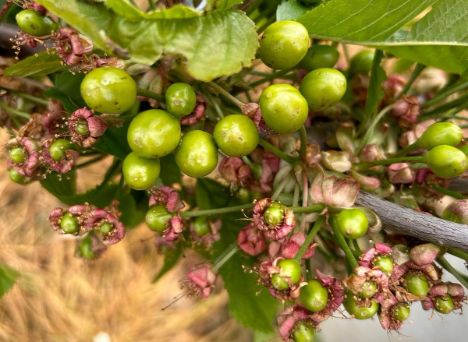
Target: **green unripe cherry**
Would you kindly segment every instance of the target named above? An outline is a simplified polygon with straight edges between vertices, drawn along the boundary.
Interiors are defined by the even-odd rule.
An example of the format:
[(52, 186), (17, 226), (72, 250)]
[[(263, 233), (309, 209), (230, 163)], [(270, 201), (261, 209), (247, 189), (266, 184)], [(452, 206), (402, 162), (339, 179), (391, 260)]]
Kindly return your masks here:
[(367, 217), (361, 210), (357, 209), (345, 209), (338, 214), (336, 218), (336, 223), (337, 227), (343, 235), (347, 238), (356, 239), (364, 235), (367, 231), (369, 226)]
[(427, 278), (424, 274), (420, 273), (410, 273), (406, 275), (405, 274), (406, 287), (409, 293), (410, 293), (417, 296), (426, 296), (429, 290), (429, 284)]
[(309, 110), (316, 111), (321, 111), (331, 107), (340, 101), (346, 91), (346, 79), (342, 73), (334, 69), (328, 68), (322, 68), (311, 71), (307, 74), (302, 81), (299, 90), (306, 100), (308, 104)]
[(99, 231), (104, 235), (106, 235), (108, 234), (113, 230), (114, 226), (109, 222), (105, 222), (99, 227)]
[(137, 90), (136, 83), (130, 75), (126, 71), (112, 67), (101, 67), (93, 70), (86, 75), (80, 86), (81, 94), (88, 107), (102, 113), (113, 114), (121, 114), (132, 107), (136, 100)]
[(92, 244), (92, 240), (89, 234), (86, 236), (85, 236), (81, 242), (81, 245), (79, 246), (81, 254), (81, 256), (87, 259), (94, 259), (96, 256), (92, 249), (93, 245)]
[(195, 108), (196, 104), (196, 95), (194, 91), (190, 85), (186, 83), (174, 83), (166, 90), (165, 97), (166, 101), (167, 111), (176, 117), (179, 118), (186, 116), (192, 113)]
[(73, 147), (72, 143), (68, 140), (64, 139), (57, 139), (50, 145), (49, 150), (50, 155), (53, 160), (58, 161), (65, 157), (65, 151), (69, 149), (72, 149)]
[(460, 150), (467, 156), (468, 156), (468, 144), (464, 144), (466, 145), (463, 145), (457, 148)]
[(307, 118), (309, 108), (306, 100), (296, 88), (288, 84), (275, 84), (268, 87), (262, 92), (259, 103), (263, 119), (270, 128), (279, 133), (292, 133), (297, 131), (303, 125)]
[(440, 122), (432, 125), (425, 130), (417, 142), (418, 146), (425, 149), (430, 150), (437, 146), (444, 145), (456, 146), (460, 143), (463, 137), (462, 130), (459, 126), (449, 122)]
[(209, 233), (210, 231), (210, 227), (207, 216), (199, 216), (194, 220), (193, 225), (193, 229), (196, 235), (201, 237)]
[(301, 287), (300, 298), (301, 304), (309, 310), (313, 312), (318, 312), (322, 310), (327, 306), (328, 300), (328, 292), (326, 288), (317, 280), (310, 280), (306, 286)]
[(151, 159), (145, 158), (140, 156), (134, 152), (129, 153), (123, 163), (123, 173), (125, 182), (132, 188), (138, 190), (146, 190), (153, 186), (157, 179), (160, 173), (160, 159)]
[(74, 128), (74, 132), (80, 135), (85, 136), (89, 135), (89, 128), (88, 124), (86, 120), (80, 120), (75, 124)]
[(399, 321), (402, 322), (409, 318), (410, 312), (410, 308), (408, 304), (404, 303), (398, 303), (392, 310), (393, 318), (394, 318)]
[(127, 139), (131, 149), (140, 156), (150, 158), (157, 158), (162, 157), (174, 151), (177, 147), (180, 141), (181, 133), (181, 127), (179, 121), (170, 115), (165, 111), (156, 109), (152, 109), (141, 113), (131, 121), (127, 134)]
[(237, 114), (233, 115), (229, 115), (220, 120), (216, 125), (214, 131), (213, 136), (219, 148), (227, 155), (233, 157), (241, 157), (250, 154), (257, 147), (259, 140), (259, 136), (258, 131), (254, 123), (248, 117), (241, 114)]
[(371, 71), (374, 57), (375, 53), (373, 50), (363, 50), (351, 58), (350, 65), (350, 69), (353, 74), (358, 73), (368, 73)]
[(32, 36), (36, 36), (37, 37), (41, 36), (50, 35), (52, 30), (56, 30), (57, 24), (50, 17), (44, 16), (33, 10), (21, 10), (16, 16), (16, 20), (19, 27), (22, 31)]
[(300, 63), (301, 67), (309, 71), (321, 68), (331, 68), (337, 63), (339, 56), (339, 52), (334, 47), (327, 45), (314, 45), (309, 48), (306, 54)]
[(175, 160), (181, 171), (185, 174), (192, 177), (198, 178), (206, 176), (216, 169), (218, 161), (218, 151), (213, 138), (209, 133), (199, 130), (193, 130), (186, 133), (182, 138), (180, 145), (175, 153)]
[(346, 297), (343, 302), (343, 304), (346, 310), (357, 319), (361, 320), (368, 319), (375, 315), (378, 310), (380, 306), (374, 299), (372, 299), (369, 307), (365, 306), (359, 306), (358, 301), (351, 292), (347, 292)]
[(391, 274), (394, 268), (394, 264), (392, 259), (390, 256), (384, 255), (379, 255), (372, 260), (372, 263), (373, 267), (377, 267), (388, 276)]
[(277, 265), (281, 269), (280, 273), (274, 274), (271, 279), (271, 282), (274, 288), (278, 290), (284, 290), (289, 289), (290, 286), (286, 278), (286, 277), (290, 277), (290, 281), (293, 285), (298, 283), (301, 278), (302, 272), (300, 264), (294, 259), (283, 259), (278, 262)]
[(9, 154), (10, 158), (13, 162), (17, 163), (21, 163), (25, 162), (27, 158), (27, 154), (23, 149), (22, 147), (16, 146), (11, 148), (10, 147)]
[(9, 169), (9, 176), (10, 180), (18, 184), (23, 185), (27, 184), (26, 177), (18, 173), (15, 169), (11, 169), (10, 171)]
[(161, 233), (168, 228), (169, 222), (174, 215), (174, 214), (168, 212), (164, 206), (160, 205), (152, 206), (148, 211), (146, 215), (146, 222), (149, 228), (157, 232)]
[(300, 322), (296, 327), (293, 333), (293, 338), (294, 342), (313, 342), (315, 330), (313, 326)]
[(448, 314), (452, 312), (454, 309), (454, 303), (452, 298), (449, 294), (445, 294), (445, 295), (441, 297), (441, 296), (435, 298), (435, 310), (440, 313), (444, 314)]
[(309, 45), (309, 37), (307, 29), (300, 23), (293, 21), (280, 21), (272, 24), (265, 30), (260, 41), (260, 45), (258, 52), (263, 63), (273, 69), (287, 70), (297, 65), (302, 60), (306, 53)]
[(67, 213), (64, 213), (60, 221), (60, 226), (62, 230), (65, 234), (75, 234), (79, 232), (80, 226), (76, 217), (75, 217), (69, 212), (65, 212)]
[(359, 295), (362, 298), (368, 299), (373, 297), (377, 292), (377, 287), (375, 282), (373, 281), (367, 281), (363, 284), (362, 289)]
[(441, 145), (433, 148), (427, 153), (426, 160), (427, 164), (431, 170), (433, 172), (438, 176), (444, 178), (452, 178), (461, 175), (468, 167), (468, 163), (467, 156), (461, 151), (455, 147), (447, 145)]
[(263, 215), (266, 223), (269, 225), (276, 226), (282, 224), (284, 219), (284, 211), (286, 207), (280, 203), (276, 202), (274, 202), (268, 206), (265, 211)]

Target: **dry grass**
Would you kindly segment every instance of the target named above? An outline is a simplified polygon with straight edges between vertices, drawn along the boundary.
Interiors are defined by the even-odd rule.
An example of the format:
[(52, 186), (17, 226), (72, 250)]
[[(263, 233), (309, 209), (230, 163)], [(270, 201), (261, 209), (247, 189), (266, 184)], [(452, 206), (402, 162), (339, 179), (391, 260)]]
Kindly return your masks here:
[[(110, 248), (101, 260), (90, 264), (73, 257), (74, 239), (56, 234), (50, 227), (47, 220), (48, 212), (61, 204), (36, 183), (23, 187), (10, 182), (2, 160), (0, 169), (0, 260), (21, 272), (22, 276), (14, 287), (0, 302), (0, 341), (10, 342), (41, 341), (91, 341), (100, 332), (108, 333), (111, 342), (146, 341), (250, 341), (252, 336), (229, 317), (227, 311), (227, 294), (219, 289), (207, 300), (192, 301), (183, 299), (164, 312), (160, 309), (180, 292), (177, 283), (186, 271), (201, 259), (190, 253), (184, 262), (167, 274), (155, 285), (151, 284), (151, 278), (162, 264), (163, 259), (156, 252), (152, 244), (152, 233), (144, 226), (139, 227), (129, 233), (122, 242)], [(87, 188), (102, 178), (102, 166), (86, 169)], [(3, 131), (0, 136), (2, 147), (8, 137)], [(110, 341), (97, 338), (93, 341)]]

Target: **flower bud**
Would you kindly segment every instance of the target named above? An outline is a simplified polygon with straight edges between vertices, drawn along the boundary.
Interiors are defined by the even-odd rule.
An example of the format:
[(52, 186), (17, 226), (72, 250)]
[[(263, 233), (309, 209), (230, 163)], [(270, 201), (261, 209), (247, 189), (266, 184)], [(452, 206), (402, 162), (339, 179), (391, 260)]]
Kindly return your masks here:
[(411, 95), (409, 96), (403, 95), (403, 97), (397, 101), (392, 109), (391, 113), (394, 117), (398, 119), (399, 126), (405, 128), (412, 127), (415, 123), (420, 113), (420, 105), (418, 100), (416, 96)]
[(241, 250), (250, 255), (254, 256), (259, 254), (263, 252), (266, 248), (266, 240), (264, 235), (261, 230), (257, 229), (252, 223), (245, 227), (239, 232), (237, 240), (238, 245)]
[(202, 266), (188, 272), (183, 280), (180, 282), (182, 287), (188, 291), (188, 297), (196, 297), (201, 295), (204, 298), (208, 298), (211, 293), (213, 285), (216, 279), (216, 275), (211, 271), (211, 266), (207, 265)]
[(468, 224), (468, 199), (458, 199), (447, 206), (443, 212), (441, 217), (446, 220), (462, 224)]
[(395, 164), (392, 164), (388, 167), (387, 171), (389, 179), (390, 182), (396, 184), (406, 184), (414, 182), (415, 178), (415, 176), (414, 172), (410, 167), (408, 163), (399, 163)]

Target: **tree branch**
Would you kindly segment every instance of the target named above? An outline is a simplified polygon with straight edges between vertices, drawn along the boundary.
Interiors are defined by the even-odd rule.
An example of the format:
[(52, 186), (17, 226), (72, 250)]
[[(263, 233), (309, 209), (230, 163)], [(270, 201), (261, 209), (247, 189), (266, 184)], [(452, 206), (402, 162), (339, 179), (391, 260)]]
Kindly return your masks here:
[(421, 213), (401, 206), (382, 199), (376, 196), (363, 191), (360, 191), (356, 201), (356, 205), (366, 207), (372, 210), (380, 217), (384, 229), (388, 232), (413, 236), (425, 241), (436, 243), (443, 246), (452, 247), (463, 251), (468, 252), (468, 225), (459, 224), (444, 220), (431, 215)]

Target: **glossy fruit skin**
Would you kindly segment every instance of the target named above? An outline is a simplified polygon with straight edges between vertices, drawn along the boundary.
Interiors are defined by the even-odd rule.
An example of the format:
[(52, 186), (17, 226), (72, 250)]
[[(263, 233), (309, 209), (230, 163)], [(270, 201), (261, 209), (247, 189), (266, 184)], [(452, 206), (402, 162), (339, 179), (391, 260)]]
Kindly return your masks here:
[(312, 342), (314, 339), (314, 335), (315, 331), (313, 327), (314, 326), (311, 326), (301, 322), (297, 326), (294, 332), (293, 333), (293, 338), (294, 342)]
[(178, 118), (191, 114), (194, 109), (196, 105), (196, 94), (190, 85), (186, 83), (174, 83), (167, 89), (165, 94), (167, 110), (169, 113)]
[(387, 276), (390, 276), (394, 268), (394, 264), (392, 258), (389, 256), (384, 255), (382, 256), (377, 256), (372, 262), (373, 266), (375, 267), (379, 267), (380, 270), (384, 272)]
[(299, 90), (306, 100), (308, 104), (309, 110), (316, 111), (321, 111), (331, 107), (340, 101), (346, 91), (346, 79), (342, 73), (334, 69), (328, 68), (322, 68), (311, 71), (307, 74), (302, 81)]
[(368, 319), (375, 315), (378, 310), (380, 306), (373, 298), (371, 301), (371, 306), (369, 307), (364, 306), (360, 307), (357, 305), (357, 301), (352, 293), (347, 292), (346, 297), (343, 302), (343, 304), (346, 310), (357, 319), (361, 320)]
[(74, 234), (78, 233), (79, 229), (80, 229), (79, 224), (77, 220), (70, 212), (67, 212), (63, 214), (63, 215), (60, 222), (60, 226), (62, 230), (65, 234)]
[(181, 171), (188, 176), (198, 178), (206, 176), (216, 169), (218, 162), (218, 151), (213, 138), (209, 133), (199, 130), (193, 130), (186, 133), (182, 138), (180, 145), (175, 153), (175, 160)]
[(337, 227), (344, 237), (354, 239), (356, 239), (364, 235), (367, 231), (369, 226), (367, 217), (361, 210), (357, 209), (345, 209), (340, 212), (337, 216), (335, 221)]
[(392, 310), (393, 316), (396, 319), (401, 322), (405, 321), (409, 317), (410, 313), (410, 308), (408, 304), (404, 303), (400, 303)]
[(377, 287), (375, 282), (373, 281), (367, 281), (363, 284), (362, 289), (362, 290), (359, 295), (362, 298), (368, 299), (373, 297), (377, 292)]
[(21, 147), (17, 146), (10, 148), (9, 153), (10, 158), (13, 162), (18, 163), (23, 163), (27, 158), (27, 153)]
[(373, 60), (375, 53), (374, 51), (370, 50), (363, 50), (351, 58), (350, 65), (350, 69), (352, 73), (368, 73), (371, 71), (372, 67)]
[(113, 114), (121, 114), (132, 107), (136, 100), (137, 90), (136, 83), (126, 71), (112, 67), (101, 67), (93, 70), (86, 75), (80, 86), (81, 94), (88, 107), (102, 113)]
[(328, 302), (328, 292), (326, 288), (322, 286), (320, 282), (316, 280), (310, 280), (306, 286), (301, 287), (300, 298), (301, 304), (309, 310), (313, 312), (318, 312), (324, 309)]
[(22, 175), (18, 173), (15, 169), (11, 169), (10, 171), (9, 169), (9, 176), (10, 180), (18, 184), (23, 185), (27, 184), (26, 178)]
[(429, 290), (429, 284), (427, 278), (424, 274), (414, 273), (410, 273), (406, 275), (405, 274), (406, 286), (407, 290), (412, 294), (418, 296), (426, 296)]
[(284, 219), (284, 211), (286, 207), (280, 203), (276, 202), (274, 202), (267, 207), (263, 215), (265, 220), (267, 224), (275, 226), (278, 225), (282, 224), (282, 223)]
[(123, 163), (123, 173), (125, 182), (132, 188), (138, 190), (146, 190), (152, 186), (156, 181), (159, 176), (160, 172), (160, 159), (151, 159), (145, 158), (140, 156), (134, 152), (129, 153)]
[(435, 300), (435, 310), (440, 313), (444, 314), (448, 314), (452, 312), (454, 309), (454, 303), (451, 296), (448, 294), (446, 294), (442, 297), (436, 297)]
[(201, 237), (209, 233), (210, 229), (210, 228), (207, 216), (199, 216), (194, 220), (193, 225), (193, 229), (196, 235)]
[(457, 148), (459, 148), (459, 150), (461, 150), (467, 157), (468, 155), (468, 144), (466, 144)]
[(150, 158), (157, 158), (162, 157), (174, 151), (177, 147), (180, 141), (181, 133), (181, 127), (179, 121), (170, 115), (165, 111), (156, 109), (152, 109), (141, 113), (131, 121), (127, 134), (127, 139), (131, 149), (140, 156)]
[(301, 61), (300, 65), (304, 70), (310, 71), (321, 68), (331, 68), (337, 63), (339, 56), (339, 52), (334, 47), (327, 45), (312, 45), (308, 50), (305, 56)]
[(268, 87), (262, 92), (259, 103), (263, 119), (270, 128), (279, 133), (292, 133), (297, 131), (303, 125), (307, 118), (309, 108), (306, 100), (296, 88), (288, 84), (275, 84)]
[(458, 126), (452, 123), (448, 122), (440, 122), (432, 125), (426, 129), (418, 140), (417, 144), (422, 148), (430, 150), (437, 146), (444, 145), (456, 146), (460, 143), (463, 137), (462, 129)]
[(105, 222), (99, 227), (99, 231), (104, 235), (106, 235), (110, 233), (114, 227), (113, 226), (110, 222)]
[(168, 228), (169, 221), (174, 215), (168, 212), (164, 206), (160, 205), (152, 206), (148, 211), (146, 215), (146, 222), (149, 228), (157, 232), (161, 233)]
[(52, 30), (56, 30), (57, 24), (50, 18), (42, 15), (33, 10), (23, 10), (16, 15), (16, 21), (21, 30), (29, 35), (38, 37), (41, 36), (50, 35)]
[(307, 29), (300, 23), (293, 21), (280, 21), (272, 24), (265, 30), (260, 41), (260, 46), (258, 50), (258, 53), (263, 63), (273, 69), (286, 70), (296, 66), (303, 58), (307, 52), (309, 45), (309, 37)]
[(283, 259), (278, 262), (277, 266), (281, 268), (281, 276), (279, 273), (273, 275), (271, 281), (274, 288), (278, 290), (285, 290), (289, 288), (289, 285), (287, 281), (284, 277), (285, 276), (290, 278), (292, 284), (297, 284), (301, 278), (302, 272), (300, 264), (294, 259)]
[(254, 123), (248, 117), (241, 114), (236, 114), (232, 115), (229, 115), (220, 120), (216, 125), (214, 131), (213, 136), (219, 148), (227, 155), (231, 157), (241, 157), (250, 154), (257, 147), (259, 140), (259, 136), (258, 131)]
[(92, 250), (92, 242), (91, 238), (88, 233), (88, 235), (84, 237), (82, 241), (80, 246), (81, 256), (87, 259), (94, 259), (96, 255)]
[(72, 143), (68, 140), (64, 139), (58, 139), (52, 143), (49, 148), (49, 152), (52, 159), (56, 161), (60, 161), (64, 156), (65, 158), (65, 151), (68, 149), (72, 149), (73, 147)]
[(428, 152), (426, 161), (430, 169), (438, 176), (444, 178), (452, 178), (461, 175), (468, 167), (468, 160), (466, 155), (461, 151), (455, 147), (447, 145), (441, 145), (435, 147)]

